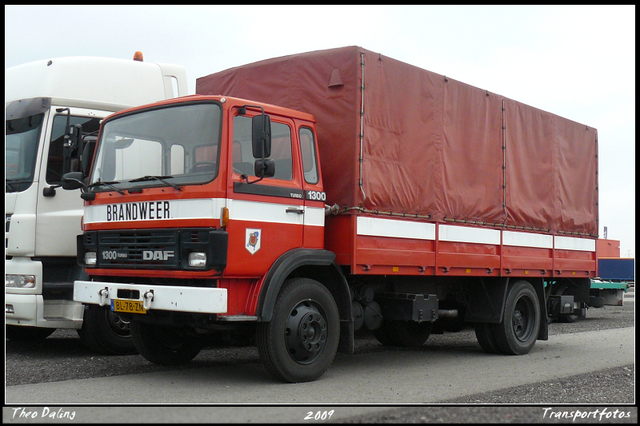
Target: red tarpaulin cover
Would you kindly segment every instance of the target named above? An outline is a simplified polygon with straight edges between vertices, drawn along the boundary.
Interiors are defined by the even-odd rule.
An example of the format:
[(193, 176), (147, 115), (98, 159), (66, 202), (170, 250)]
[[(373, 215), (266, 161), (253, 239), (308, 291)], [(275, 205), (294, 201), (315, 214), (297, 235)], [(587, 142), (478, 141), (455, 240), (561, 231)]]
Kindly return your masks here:
[[(350, 46), (271, 59), (226, 70), (197, 79), (196, 93), (234, 96), (278, 105), (310, 113), (316, 117), (322, 171), (328, 204), (423, 216), (431, 215), (431, 220), (477, 221), (491, 226), (502, 225), (532, 228), (541, 231), (597, 235), (597, 130), (446, 77), (355, 46)], [(359, 162), (362, 148), (362, 174)], [(361, 127), (361, 104), (364, 112)], [(365, 137), (361, 146), (360, 133)]]

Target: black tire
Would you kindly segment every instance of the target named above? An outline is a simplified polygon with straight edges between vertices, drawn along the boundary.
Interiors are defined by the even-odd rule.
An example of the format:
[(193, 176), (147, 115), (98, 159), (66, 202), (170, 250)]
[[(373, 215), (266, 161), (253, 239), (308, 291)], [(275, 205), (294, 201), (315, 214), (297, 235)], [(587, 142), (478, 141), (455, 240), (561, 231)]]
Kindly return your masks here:
[(91, 350), (98, 353), (108, 355), (126, 355), (138, 353), (131, 337), (130, 322), (121, 316), (107, 308), (96, 305), (88, 305), (84, 312), (82, 328), (78, 330), (78, 334), (86, 347)]
[(500, 353), (500, 350), (497, 344), (494, 333), (493, 329), (492, 324), (488, 323), (474, 323), (475, 333), (478, 341), (481, 347), (486, 353), (495, 354)]
[(53, 328), (45, 328), (26, 326), (6, 325), (6, 336), (9, 340), (18, 341), (36, 341), (45, 339), (53, 333), (57, 329)]
[(338, 348), (340, 329), (338, 308), (330, 292), (319, 282), (306, 278), (295, 278), (285, 282), (278, 296), (271, 321), (258, 324), (256, 337), (258, 350), (262, 361), (269, 372), (278, 380), (294, 383), (312, 381), (323, 375), (333, 361)]
[(395, 328), (392, 320), (384, 320), (378, 329), (372, 330), (375, 337), (382, 345), (387, 346), (401, 346), (401, 343), (396, 333), (395, 332)]
[(423, 345), (427, 340), (430, 335), (433, 328), (433, 322), (395, 321), (395, 327), (398, 338), (402, 346), (409, 347), (418, 347)]
[(186, 364), (198, 355), (203, 346), (203, 340), (190, 334), (188, 328), (144, 323), (139, 321), (131, 321), (131, 335), (135, 346), (139, 353), (146, 359), (154, 364), (163, 365), (179, 365)]
[(508, 355), (520, 355), (527, 354), (533, 347), (537, 339), (539, 331), (541, 318), (541, 314), (539, 302), (537, 295), (533, 287), (529, 282), (522, 280), (509, 286), (508, 294), (506, 300), (504, 311), (503, 320), (501, 323), (492, 325), (497, 345), (502, 353)]
[(605, 302), (605, 298), (600, 296), (590, 296), (588, 305), (591, 307), (596, 308), (601, 308), (604, 306)]
[(458, 312), (458, 316), (454, 318), (443, 318), (438, 321), (441, 322), (443, 330), (449, 332), (459, 332), (463, 330), (468, 324), (464, 320), (466, 311), (466, 307), (457, 307)]
[(386, 346), (418, 347), (423, 345), (427, 340), (431, 333), (433, 328), (433, 322), (423, 322), (392, 320), (384, 320), (380, 328), (373, 331), (374, 335), (379, 342)]

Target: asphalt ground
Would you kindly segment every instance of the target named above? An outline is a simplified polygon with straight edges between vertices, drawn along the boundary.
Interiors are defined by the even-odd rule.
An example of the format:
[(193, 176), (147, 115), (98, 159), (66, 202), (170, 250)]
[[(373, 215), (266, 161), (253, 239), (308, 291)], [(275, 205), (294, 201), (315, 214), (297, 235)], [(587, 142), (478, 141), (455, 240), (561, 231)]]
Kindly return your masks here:
[[(502, 389), (494, 392), (481, 393), (451, 400), (442, 401), (442, 405), (394, 408), (387, 411), (348, 419), (344, 423), (547, 423), (638, 423), (635, 388), (635, 364), (619, 367), (528, 385)], [(630, 289), (622, 306), (607, 306), (598, 309), (592, 308), (587, 311), (587, 317), (572, 323), (550, 323), (550, 335), (627, 327), (635, 327), (634, 289)], [(536, 401), (556, 400), (555, 406), (541, 405)]]
[[(451, 400), (444, 400), (431, 406), (397, 406), (370, 414), (339, 420), (345, 423), (637, 423), (637, 409), (635, 405), (635, 364), (538, 383), (472, 395)], [(20, 342), (6, 341), (5, 386), (95, 377), (103, 377), (165, 370), (168, 367), (156, 366), (137, 356), (111, 357), (91, 354), (82, 345), (75, 330), (58, 330), (43, 342)], [(589, 309), (586, 318), (573, 323), (550, 323), (550, 335), (598, 330), (603, 331), (614, 328), (635, 327), (635, 306), (632, 289), (625, 299), (625, 306), (608, 306), (598, 309)], [(253, 347), (214, 348), (202, 351), (221, 362), (235, 364), (260, 362)], [(382, 350), (376, 340), (365, 334), (359, 337), (356, 350)], [(446, 333), (432, 338), (454, 342), (460, 339), (469, 339), (472, 329), (466, 329), (459, 333)], [(552, 408), (535, 401), (558, 401)]]

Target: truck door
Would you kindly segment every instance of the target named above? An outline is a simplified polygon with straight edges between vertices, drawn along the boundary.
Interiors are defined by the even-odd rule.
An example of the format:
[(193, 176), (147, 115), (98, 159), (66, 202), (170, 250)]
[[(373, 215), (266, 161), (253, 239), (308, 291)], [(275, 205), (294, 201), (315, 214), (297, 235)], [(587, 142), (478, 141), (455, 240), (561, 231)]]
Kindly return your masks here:
[(316, 145), (313, 130), (309, 127), (303, 126), (299, 128), (298, 135), (303, 176), (303, 188), (305, 196), (304, 233), (304, 245), (308, 248), (324, 248), (324, 208), (326, 197), (321, 181), (317, 157)]
[[(49, 121), (47, 129), (48, 143), (44, 145), (45, 150), (40, 171), (36, 226), (36, 255), (41, 256), (50, 256), (54, 257), (67, 256), (75, 258), (76, 254), (76, 236), (81, 233), (81, 220), (83, 208), (83, 201), (80, 197), (80, 190), (69, 190), (55, 189), (55, 186), (60, 184), (62, 175), (70, 171), (79, 171), (79, 165), (78, 160), (65, 163), (63, 156), (63, 145), (67, 116), (66, 112), (56, 114), (55, 107), (50, 111), (54, 119)], [(81, 111), (73, 110), (70, 119), (70, 125), (82, 125), (83, 133), (99, 131), (100, 118), (86, 110)]]
[(233, 139), (230, 157), (233, 170), (230, 174), (232, 186), (227, 206), (229, 210), (229, 222), (227, 229), (229, 236), (229, 247), (226, 274), (232, 275), (236, 274), (262, 276), (281, 254), (303, 246), (303, 232), (305, 216), (304, 197), (302, 178), (294, 166), (294, 154), (298, 148), (293, 146), (294, 136), (294, 123), (290, 120), (271, 117), (272, 145), (270, 158), (275, 162), (275, 175), (271, 178), (265, 178), (259, 181), (254, 172), (254, 161), (251, 145), (251, 117), (237, 114), (233, 120)]

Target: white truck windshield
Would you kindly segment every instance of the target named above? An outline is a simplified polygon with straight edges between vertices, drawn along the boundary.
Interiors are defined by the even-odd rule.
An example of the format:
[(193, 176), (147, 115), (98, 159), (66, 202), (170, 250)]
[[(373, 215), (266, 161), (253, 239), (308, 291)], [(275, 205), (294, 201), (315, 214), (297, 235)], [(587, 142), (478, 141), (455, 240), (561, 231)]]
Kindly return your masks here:
[(33, 181), (38, 146), (44, 115), (42, 113), (21, 118), (6, 120), (6, 192), (12, 192), (25, 191)]

